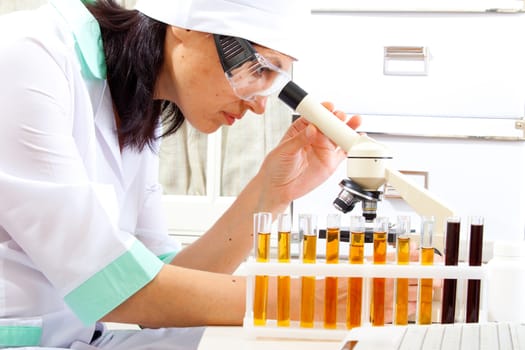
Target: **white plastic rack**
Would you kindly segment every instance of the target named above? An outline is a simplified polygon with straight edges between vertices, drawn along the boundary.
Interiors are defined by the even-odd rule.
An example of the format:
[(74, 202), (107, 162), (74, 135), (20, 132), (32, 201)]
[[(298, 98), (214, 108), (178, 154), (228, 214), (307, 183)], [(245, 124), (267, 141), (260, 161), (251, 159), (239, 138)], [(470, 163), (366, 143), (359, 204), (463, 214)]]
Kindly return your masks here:
[(243, 323), (243, 327), (249, 337), (302, 339), (337, 340), (343, 340), (349, 331), (344, 323), (339, 323), (335, 329), (324, 329), (322, 322), (316, 323), (313, 328), (301, 328), (298, 321), (291, 321), (289, 327), (278, 327), (276, 320), (268, 319), (265, 326), (255, 326), (253, 318), (253, 300), (255, 280), (255, 276), (259, 275), (278, 276), (290, 276), (295, 279), (304, 276), (314, 276), (319, 279), (329, 276), (345, 278), (352, 277), (363, 277), (362, 318), (362, 326), (371, 326), (369, 321), (370, 289), (370, 283), (374, 277), (395, 278), (409, 278), (458, 279), (458, 299), (462, 293), (460, 281), (471, 279), (481, 281), (479, 321), (483, 323), (487, 319), (485, 303), (486, 285), (486, 266), (469, 266), (464, 263), (454, 266), (446, 266), (441, 263), (435, 263), (429, 266), (424, 266), (416, 262), (405, 265), (398, 265), (394, 263), (389, 263), (381, 265), (368, 262), (361, 264), (350, 264), (346, 262), (341, 262), (337, 264), (327, 264), (323, 262), (312, 264), (306, 264), (296, 261), (288, 263), (269, 262), (265, 263), (257, 262), (251, 257), (245, 263), (245, 272), (247, 277), (246, 300), (246, 311)]

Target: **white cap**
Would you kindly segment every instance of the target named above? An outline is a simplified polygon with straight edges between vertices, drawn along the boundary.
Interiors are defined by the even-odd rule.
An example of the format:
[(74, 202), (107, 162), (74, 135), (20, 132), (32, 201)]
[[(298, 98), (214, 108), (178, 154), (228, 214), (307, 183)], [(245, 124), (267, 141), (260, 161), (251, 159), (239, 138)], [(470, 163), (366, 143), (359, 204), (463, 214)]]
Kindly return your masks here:
[(307, 22), (310, 12), (309, 1), (301, 0), (138, 0), (135, 8), (149, 17), (167, 24), (197, 31), (240, 37), (298, 59), (304, 49), (302, 45), (308, 38), (305, 31), (308, 27)]

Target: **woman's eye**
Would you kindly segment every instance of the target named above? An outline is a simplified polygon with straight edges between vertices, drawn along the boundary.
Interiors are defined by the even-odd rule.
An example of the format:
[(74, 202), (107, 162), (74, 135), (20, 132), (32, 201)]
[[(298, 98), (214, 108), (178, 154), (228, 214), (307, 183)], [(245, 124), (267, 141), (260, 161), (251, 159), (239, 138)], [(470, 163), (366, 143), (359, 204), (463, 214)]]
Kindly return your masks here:
[(262, 66), (257, 69), (256, 73), (258, 76), (262, 76), (268, 73), (268, 72), (272, 72), (270, 71), (272, 70), (267, 67)]

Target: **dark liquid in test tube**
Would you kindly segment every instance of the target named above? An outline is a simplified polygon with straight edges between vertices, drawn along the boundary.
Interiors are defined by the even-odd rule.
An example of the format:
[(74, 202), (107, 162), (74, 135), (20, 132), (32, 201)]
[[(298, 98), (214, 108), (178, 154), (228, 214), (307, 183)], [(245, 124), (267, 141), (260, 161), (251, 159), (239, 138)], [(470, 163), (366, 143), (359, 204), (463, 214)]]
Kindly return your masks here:
[[(452, 218), (447, 221), (445, 252), (445, 265), (450, 266), (458, 265), (460, 234), (460, 222), (459, 218)], [(441, 323), (454, 323), (455, 317), (455, 309), (457, 290), (457, 279), (445, 279), (443, 286), (442, 313)]]
[[(467, 304), (466, 323), (477, 323), (479, 320), (480, 296), (480, 290), (481, 280), (468, 280), (467, 293)], [(472, 224), (471, 227), (469, 249), (469, 266), (481, 266), (482, 262), (483, 231), (483, 224)]]

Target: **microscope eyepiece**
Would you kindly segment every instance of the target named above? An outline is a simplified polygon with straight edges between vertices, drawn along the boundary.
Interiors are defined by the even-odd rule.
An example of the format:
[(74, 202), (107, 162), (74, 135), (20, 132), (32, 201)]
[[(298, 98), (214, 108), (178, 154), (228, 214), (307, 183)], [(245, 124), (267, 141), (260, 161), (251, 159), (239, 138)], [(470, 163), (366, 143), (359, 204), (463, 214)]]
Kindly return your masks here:
[(279, 94), (278, 97), (281, 100), (287, 105), (294, 110), (296, 110), (299, 104), (307, 95), (306, 91), (305, 91), (294, 82), (290, 80), (284, 87)]

